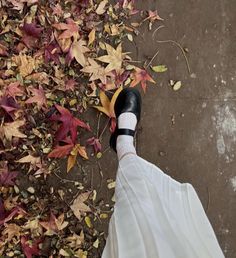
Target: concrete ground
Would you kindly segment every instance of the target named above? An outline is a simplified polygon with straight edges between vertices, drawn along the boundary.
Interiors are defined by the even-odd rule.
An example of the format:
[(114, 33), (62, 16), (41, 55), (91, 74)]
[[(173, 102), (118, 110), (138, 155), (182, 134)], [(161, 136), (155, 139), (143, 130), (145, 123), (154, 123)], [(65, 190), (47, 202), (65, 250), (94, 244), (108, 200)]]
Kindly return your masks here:
[[(168, 0), (145, 0), (138, 3), (143, 10), (158, 10), (160, 16), (164, 18), (165, 28), (159, 29), (152, 39), (152, 32), (148, 31), (147, 25), (143, 25), (140, 36), (135, 39), (135, 49), (133, 44), (129, 44), (128, 48), (132, 50), (136, 49), (136, 54), (131, 57), (136, 60), (142, 60), (150, 59), (159, 49), (159, 53), (153, 64), (166, 64), (169, 68), (165, 74), (153, 75), (158, 84), (149, 85), (147, 93), (143, 98), (143, 111), (137, 141), (138, 154), (142, 157), (155, 164), (175, 179), (181, 182), (188, 182), (192, 184), (198, 193), (207, 214), (212, 224), (225, 256), (229, 258), (236, 257), (236, 160), (235, 156), (236, 142), (236, 48), (235, 41), (236, 37), (235, 22), (236, 0), (210, 0), (206, 1), (200, 0), (180, 0), (176, 1)], [(117, 163), (115, 155), (109, 150), (101, 161), (103, 172), (107, 178), (115, 178)], [(191, 74), (187, 72), (186, 64), (180, 49), (172, 43), (157, 43), (156, 40), (168, 40), (169, 38), (178, 42), (189, 50), (188, 57), (191, 69)], [(169, 79), (182, 81), (183, 87), (175, 93), (168, 83)], [(162, 24), (158, 23), (154, 29)], [(107, 136), (104, 142), (109, 141)]]

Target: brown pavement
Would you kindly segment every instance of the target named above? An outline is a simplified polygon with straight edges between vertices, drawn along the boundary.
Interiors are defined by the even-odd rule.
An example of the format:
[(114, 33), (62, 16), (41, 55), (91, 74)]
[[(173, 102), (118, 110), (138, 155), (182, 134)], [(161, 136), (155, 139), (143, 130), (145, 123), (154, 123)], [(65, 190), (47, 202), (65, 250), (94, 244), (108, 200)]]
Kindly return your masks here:
[[(148, 86), (147, 93), (143, 98), (143, 111), (137, 139), (138, 154), (142, 157), (155, 164), (172, 177), (181, 182), (188, 182), (192, 184), (198, 193), (207, 214), (212, 224), (226, 257), (231, 258), (236, 257), (236, 159), (235, 155), (236, 145), (236, 48), (235, 40), (236, 36), (235, 26), (236, 22), (236, 1), (232, 0), (207, 1), (199, 0), (183, 0), (173, 1), (169, 0), (149, 1), (138, 1), (138, 6), (144, 10), (158, 10), (160, 16), (165, 19), (164, 23), (165, 27), (158, 30), (153, 39), (153, 32), (148, 31), (148, 26), (144, 24), (140, 31), (140, 35), (134, 39), (134, 43), (129, 43), (128, 48), (134, 53), (133, 60), (142, 60), (150, 59), (159, 49), (159, 53), (153, 64), (164, 64), (168, 65), (168, 71), (164, 74), (153, 75), (158, 84)], [(117, 163), (115, 154), (108, 150), (101, 161), (103, 172), (107, 178), (115, 178)], [(172, 43), (159, 43), (155, 41), (168, 40), (171, 39), (176, 41), (189, 50), (188, 57), (191, 69), (191, 74), (187, 72), (186, 64), (180, 49)], [(178, 91), (174, 92), (168, 83), (169, 79), (182, 81), (183, 87)], [(154, 30), (163, 23), (158, 23), (154, 26)], [(108, 133), (103, 141), (108, 143)], [(103, 195), (108, 193), (104, 189)]]

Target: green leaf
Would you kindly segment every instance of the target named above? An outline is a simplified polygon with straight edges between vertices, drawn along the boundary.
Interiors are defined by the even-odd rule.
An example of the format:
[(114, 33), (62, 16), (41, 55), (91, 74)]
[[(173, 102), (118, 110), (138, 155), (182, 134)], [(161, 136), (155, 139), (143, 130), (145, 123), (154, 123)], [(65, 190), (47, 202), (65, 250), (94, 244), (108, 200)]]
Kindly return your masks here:
[(160, 65), (156, 66), (153, 66), (151, 67), (153, 71), (159, 73), (167, 71), (167, 69), (166, 65)]

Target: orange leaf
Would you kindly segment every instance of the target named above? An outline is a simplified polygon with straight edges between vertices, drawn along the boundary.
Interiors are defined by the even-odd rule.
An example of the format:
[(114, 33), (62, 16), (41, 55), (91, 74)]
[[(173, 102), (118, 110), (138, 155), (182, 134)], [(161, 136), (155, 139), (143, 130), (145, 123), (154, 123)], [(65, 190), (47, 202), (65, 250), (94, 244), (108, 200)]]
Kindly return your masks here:
[(135, 69), (135, 72), (133, 74), (133, 80), (131, 84), (130, 83), (130, 87), (134, 87), (138, 84), (141, 83), (142, 88), (145, 94), (146, 91), (147, 83), (147, 81), (154, 83), (156, 82), (152, 79), (152, 78), (147, 72), (146, 70), (138, 68), (137, 66)]
[(67, 174), (74, 166), (76, 161), (77, 155), (69, 155), (67, 163)]
[(57, 147), (48, 154), (48, 158), (61, 158), (67, 156), (73, 148), (75, 146), (72, 144), (66, 144), (68, 145), (60, 146), (55, 146)]
[(79, 154), (79, 155), (85, 159), (88, 159), (88, 154), (87, 156), (86, 148), (85, 147), (80, 145), (81, 144), (77, 144), (76, 147)]

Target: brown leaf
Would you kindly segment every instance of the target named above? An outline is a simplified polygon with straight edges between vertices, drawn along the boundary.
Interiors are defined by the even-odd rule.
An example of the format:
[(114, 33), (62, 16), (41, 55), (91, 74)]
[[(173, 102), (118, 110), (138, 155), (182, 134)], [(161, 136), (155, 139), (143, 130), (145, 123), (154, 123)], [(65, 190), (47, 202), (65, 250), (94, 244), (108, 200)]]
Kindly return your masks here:
[(103, 84), (106, 84), (107, 80), (107, 75), (108, 75), (106, 71), (105, 72), (105, 68), (98, 64), (97, 62), (90, 58), (88, 58), (88, 63), (90, 64), (86, 66), (82, 69), (81, 70), (82, 72), (87, 73), (90, 75), (90, 81), (100, 80)]
[(44, 234), (50, 236), (56, 234), (60, 231), (67, 227), (69, 223), (65, 221), (64, 220), (64, 214), (61, 214), (57, 219), (53, 213), (51, 213), (49, 221), (40, 222), (40, 225), (47, 230)]
[(75, 216), (80, 220), (81, 220), (81, 215), (85, 214), (87, 212), (91, 212), (91, 210), (89, 206), (88, 206), (84, 203), (88, 198), (91, 193), (92, 192), (87, 192), (80, 194), (74, 201), (72, 205), (70, 207), (72, 210)]
[(95, 40), (96, 33), (96, 29), (94, 27), (91, 32), (90, 32), (88, 36), (89, 40), (88, 45), (90, 46)]
[(71, 61), (74, 57), (78, 63), (83, 67), (86, 65), (87, 59), (84, 54), (90, 51), (88, 47), (87, 49), (87, 42), (81, 39), (78, 41), (74, 41), (71, 47), (69, 54)]
[(22, 158), (15, 162), (22, 163), (29, 163), (33, 165), (41, 164), (41, 158), (39, 157), (35, 157), (29, 154), (29, 155), (26, 156)]
[(96, 10), (96, 13), (99, 15), (101, 15), (105, 13), (106, 9), (105, 7), (108, 2), (108, 0), (104, 0), (102, 1), (101, 1)]
[(38, 64), (37, 60), (34, 58), (30, 56), (21, 53), (17, 56), (13, 56), (12, 59), (12, 61), (15, 62), (19, 69), (19, 72), (22, 77), (25, 77), (29, 75), (37, 68)]
[(21, 227), (13, 223), (9, 224), (5, 224), (5, 228), (2, 233), (2, 235), (8, 236), (7, 237), (7, 241), (9, 241), (14, 237), (20, 238), (19, 237), (21, 234)]
[(3, 126), (4, 132), (6, 139), (11, 141), (12, 139), (12, 137), (25, 138), (28, 136), (26, 135), (21, 132), (20, 132), (19, 128), (23, 126), (24, 124), (25, 126), (25, 121), (23, 120), (16, 120), (16, 121), (9, 123), (5, 123)]
[(67, 173), (73, 168), (76, 162), (77, 156), (78, 155), (69, 155), (67, 162)]

